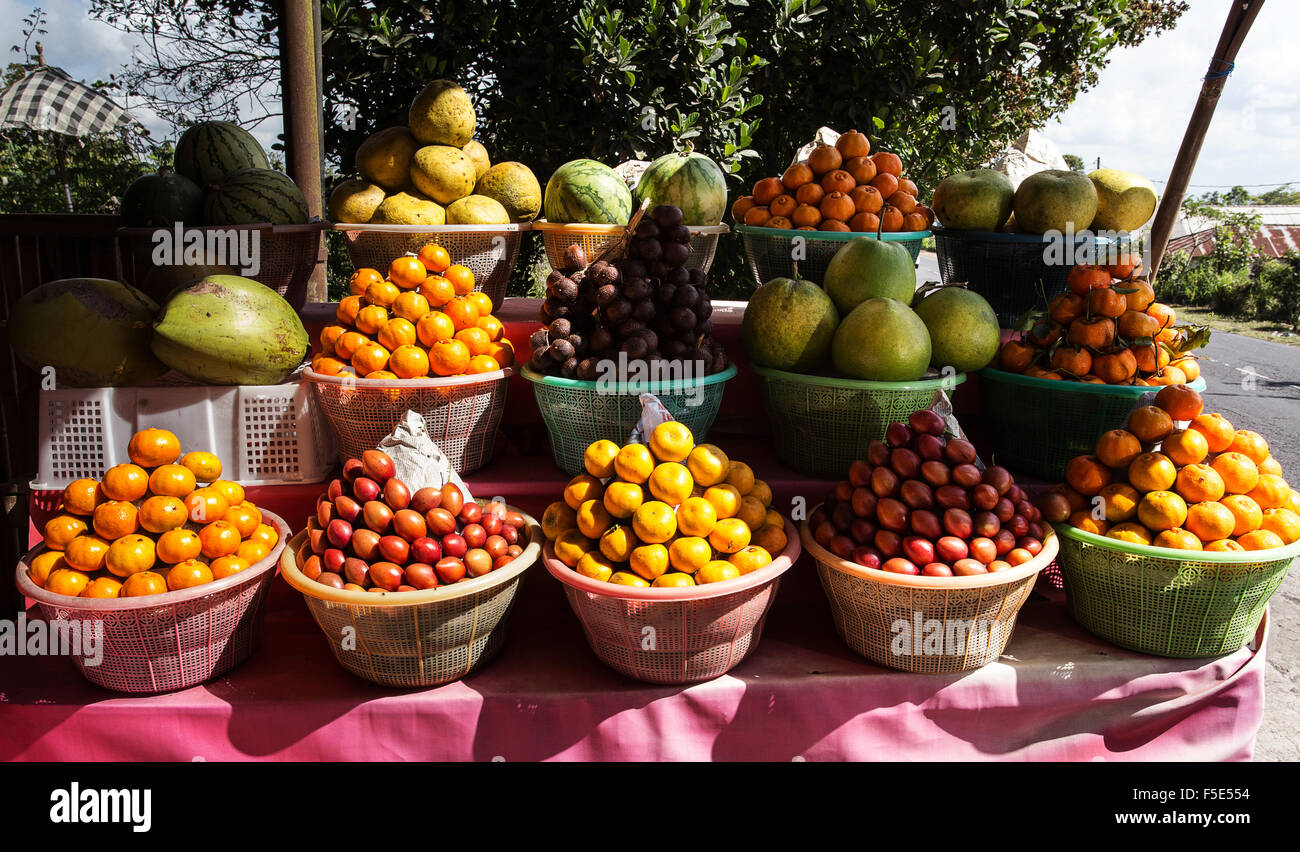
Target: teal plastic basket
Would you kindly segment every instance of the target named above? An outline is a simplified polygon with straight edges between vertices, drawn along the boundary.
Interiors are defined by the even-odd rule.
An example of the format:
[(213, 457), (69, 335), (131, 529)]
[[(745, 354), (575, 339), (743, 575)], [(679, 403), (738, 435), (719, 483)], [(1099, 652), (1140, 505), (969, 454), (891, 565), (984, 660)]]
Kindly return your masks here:
[(642, 411), (639, 395), (646, 392), (654, 394), (671, 414), (690, 429), (697, 443), (704, 442), (719, 410), (726, 382), (737, 374), (736, 366), (730, 365), (721, 372), (694, 380), (675, 382), (617, 384), (607, 387), (596, 381), (583, 381), (543, 375), (526, 366), (521, 373), (533, 384), (538, 406), (548, 431), (555, 461), (567, 474), (576, 475), (584, 469), (583, 457), (588, 446), (598, 440), (607, 439), (623, 445), (636, 426)]
[(1094, 635), (1121, 647), (1163, 657), (1198, 658), (1234, 653), (1254, 636), (1271, 595), (1280, 587), (1300, 549), (1300, 542), (1270, 550), (1242, 552), (1210, 552), (1179, 550), (1133, 544), (1089, 533), (1067, 525), (1057, 525), (1060, 542), (1058, 562), (1064, 578), (1070, 612), (1076, 622)]
[(908, 382), (874, 382), (795, 373), (754, 366), (763, 383), (764, 402), (778, 455), (783, 464), (802, 473), (826, 479), (843, 479), (853, 461), (866, 458), (868, 445), (874, 440), (883, 439), (889, 423), (906, 421), (913, 411), (931, 407), (938, 393), (952, 390), (967, 378), (962, 373)]
[[(742, 237), (748, 266), (759, 286), (774, 278), (794, 276), (796, 264), (800, 278), (821, 284), (828, 264), (837, 251), (846, 243), (858, 237), (878, 238), (883, 241), (904, 243), (915, 263), (919, 255), (923, 241), (931, 235), (931, 231), (874, 233), (806, 231), (738, 225), (734, 228)], [(803, 240), (802, 248), (796, 253), (796, 240)]]
[[(1157, 387), (1097, 384), (1037, 378), (989, 368), (979, 371), (979, 392), (985, 428), (994, 448), (993, 462), (1017, 472), (1053, 481), (1063, 480), (1067, 463), (1075, 456), (1094, 453), (1097, 438), (1106, 431), (1122, 427), (1142, 394), (1161, 390)], [(1202, 392), (1206, 386), (1204, 379), (1199, 378), (1188, 386)]]

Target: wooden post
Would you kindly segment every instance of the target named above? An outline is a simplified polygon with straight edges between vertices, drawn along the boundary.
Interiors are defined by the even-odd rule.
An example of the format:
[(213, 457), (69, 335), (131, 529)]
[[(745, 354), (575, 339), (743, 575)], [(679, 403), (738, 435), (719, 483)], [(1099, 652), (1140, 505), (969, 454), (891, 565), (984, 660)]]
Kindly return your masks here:
[[(282, 95), (288, 172), (305, 195), (310, 216), (324, 217), (322, 164), (323, 160), (322, 77), (320, 66), (320, 19), (319, 0), (284, 0), (280, 34), (281, 48)], [(316, 267), (309, 282), (307, 298), (309, 302), (326, 301), (326, 251), (322, 240)]]
[(1151, 233), (1151, 278), (1154, 282), (1180, 209), (1219, 98), (1234, 65), (1235, 59), (1247, 32), (1264, 4), (1264, 0), (1235, 0), (1230, 7), (1227, 20), (1202, 85), (1200, 95), (1187, 128), (1153, 223)]

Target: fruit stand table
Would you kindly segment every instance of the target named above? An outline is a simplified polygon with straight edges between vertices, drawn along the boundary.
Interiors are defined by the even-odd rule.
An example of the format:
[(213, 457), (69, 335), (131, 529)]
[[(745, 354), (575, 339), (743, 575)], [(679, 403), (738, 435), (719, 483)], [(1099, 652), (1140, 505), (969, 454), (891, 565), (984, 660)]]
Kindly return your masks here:
[[(1252, 647), (1215, 660), (1170, 660), (1126, 652), (1089, 635), (1071, 622), (1059, 593), (1049, 589), (1026, 604), (1005, 656), (980, 671), (950, 676), (917, 676), (876, 667), (845, 648), (836, 635), (811, 559), (805, 555), (785, 577), (759, 647), (728, 675), (694, 686), (655, 686), (628, 680), (602, 665), (590, 651), (557, 583), (539, 565), (529, 570), (504, 649), (496, 659), (465, 680), (434, 689), (406, 691), (376, 687), (346, 673), (334, 660), (300, 596), (279, 579), (273, 584), (261, 646), (250, 660), (221, 679), (182, 692), (150, 697), (124, 696), (94, 688), (61, 658), (0, 656), (0, 759), (47, 760), (542, 760), (911, 760), (1249, 760), (1263, 709), (1266, 622)], [(548, 454), (523, 457), (512, 452), (468, 479), (476, 495), (498, 495), (538, 516), (565, 481)], [(772, 485), (780, 506), (796, 495), (818, 500), (827, 485), (780, 469), (760, 438), (716, 435)], [(306, 516), (320, 485), (250, 489), (250, 498), (291, 520)]]

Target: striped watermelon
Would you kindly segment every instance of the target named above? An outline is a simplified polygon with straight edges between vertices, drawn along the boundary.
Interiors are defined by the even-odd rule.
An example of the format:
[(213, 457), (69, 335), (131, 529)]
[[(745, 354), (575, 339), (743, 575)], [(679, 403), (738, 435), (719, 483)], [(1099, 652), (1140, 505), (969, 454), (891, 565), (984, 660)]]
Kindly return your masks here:
[(235, 225), (269, 223), (278, 225), (305, 224), (309, 217), (307, 203), (303, 194), (288, 176), (274, 170), (249, 168), (237, 171), (211, 188), (204, 201), (205, 223), (213, 225)]
[(684, 224), (702, 226), (720, 224), (727, 205), (727, 189), (724, 174), (720, 167), (706, 156), (691, 152), (670, 153), (657, 159), (643, 172), (636, 189), (637, 201), (639, 205), (649, 199), (652, 207), (663, 204), (675, 206), (682, 210)]
[(178, 222), (193, 224), (199, 223), (202, 212), (204, 193), (193, 181), (164, 167), (156, 173), (143, 175), (132, 182), (123, 195), (121, 209), (123, 220), (127, 227), (169, 227)]
[(579, 159), (564, 164), (555, 171), (546, 186), (543, 206), (546, 219), (552, 223), (626, 224), (632, 214), (632, 195), (625, 182), (608, 166), (590, 159)]
[(184, 132), (178, 141), (174, 155), (174, 170), (187, 177), (204, 189), (238, 170), (250, 168), (267, 169), (269, 164), (265, 151), (253, 136), (239, 125), (224, 121), (210, 121), (193, 125)]

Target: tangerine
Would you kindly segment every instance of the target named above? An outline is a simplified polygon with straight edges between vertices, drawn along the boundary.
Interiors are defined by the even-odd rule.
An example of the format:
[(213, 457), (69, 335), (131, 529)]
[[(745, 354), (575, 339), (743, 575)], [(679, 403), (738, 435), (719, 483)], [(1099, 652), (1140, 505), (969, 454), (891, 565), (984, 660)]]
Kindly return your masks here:
[(1111, 526), (1105, 536), (1133, 544), (1148, 545), (1152, 544), (1152, 534), (1142, 523), (1132, 522), (1124, 522)]
[(132, 502), (114, 500), (107, 502), (96, 508), (93, 520), (93, 526), (96, 533), (103, 538), (111, 541), (136, 532), (139, 527), (138, 511)]
[(174, 462), (181, 456), (181, 449), (179, 440), (175, 434), (169, 430), (157, 428), (147, 428), (135, 433), (130, 440), (128, 447), (128, 456), (135, 464), (145, 468), (150, 468)]
[(234, 525), (227, 521), (218, 519), (211, 522), (202, 527), (199, 532), (202, 555), (209, 559), (213, 559), (233, 554), (239, 549), (241, 538), (239, 531)]
[(415, 324), (408, 320), (398, 316), (387, 321), (379, 331), (377, 337), (378, 343), (391, 352), (405, 345), (413, 344), (418, 340)]
[(88, 575), (70, 568), (63, 568), (51, 572), (46, 581), (44, 588), (52, 593), (75, 597), (80, 595), (90, 583)]
[(1235, 436), (1235, 430), (1231, 423), (1216, 412), (1198, 414), (1190, 423), (1189, 428), (1197, 430), (1204, 435), (1210, 452), (1219, 453), (1226, 451), (1231, 447)]
[(1243, 494), (1230, 494), (1218, 501), (1231, 511), (1236, 521), (1232, 534), (1235, 538), (1260, 528), (1262, 524), (1263, 515), (1261, 509), (1253, 499)]
[(651, 583), (652, 587), (669, 588), (674, 588), (687, 587), (696, 585), (694, 578), (691, 574), (674, 571), (663, 574)]
[(669, 568), (670, 564), (668, 548), (659, 542), (635, 547), (628, 558), (629, 567), (635, 574), (648, 581), (653, 581), (666, 572)]
[(1259, 474), (1255, 488), (1246, 493), (1264, 510), (1279, 508), (1284, 508), (1289, 505), (1291, 490), (1288, 484), (1281, 476), (1274, 474)]
[(1216, 501), (1204, 501), (1188, 506), (1184, 527), (1195, 535), (1204, 543), (1225, 539), (1232, 535), (1236, 524), (1236, 518), (1228, 507)]
[(611, 440), (605, 439), (599, 439), (588, 446), (584, 453), (584, 467), (590, 475), (603, 479), (614, 475), (614, 461), (620, 450), (619, 446)]
[(182, 465), (169, 463), (158, 467), (150, 475), (148, 481), (148, 489), (152, 494), (167, 497), (183, 498), (196, 488), (197, 482), (196, 476), (189, 468)]
[(440, 275), (430, 276), (418, 289), (420, 295), (424, 296), (433, 309), (439, 309), (451, 302), (456, 295), (456, 290), (452, 283)]
[(1286, 545), (1300, 540), (1300, 515), (1287, 508), (1272, 508), (1264, 510), (1262, 514), (1261, 529), (1278, 535)]
[(678, 507), (676, 513), (677, 527), (683, 536), (692, 537), (706, 537), (711, 533), (718, 520), (718, 513), (713, 503), (702, 497), (692, 496), (683, 501)]
[(111, 467), (104, 473), (101, 483), (102, 492), (109, 500), (132, 501), (143, 498), (149, 489), (149, 475), (144, 468), (133, 463), (123, 463)]
[(181, 528), (168, 531), (162, 534), (158, 539), (155, 546), (155, 553), (157, 560), (170, 565), (197, 558), (202, 553), (202, 544), (199, 535), (190, 530)]
[(452, 340), (457, 330), (455, 324), (449, 316), (439, 310), (432, 310), (420, 318), (416, 324), (417, 337), (424, 346), (431, 347), (441, 341)]
[(427, 298), (418, 292), (411, 292), (407, 291), (400, 294), (392, 305), (392, 311), (394, 315), (411, 323), (418, 323), (421, 318), (430, 311), (431, 307)]
[[(375, 336), (391, 318), (386, 308), (376, 305), (370, 305), (360, 310), (355, 325), (360, 332), (369, 337)], [(344, 338), (340, 337), (340, 344)]]
[(472, 357), (466, 345), (461, 341), (453, 339), (436, 341), (429, 350), (430, 370), (438, 376), (462, 375), (468, 370)]
[(585, 537), (592, 540), (598, 540), (603, 533), (613, 524), (613, 516), (604, 506), (601, 500), (591, 499), (581, 504), (576, 511), (575, 517), (578, 530)]
[(89, 516), (93, 514), (94, 509), (108, 498), (104, 495), (99, 482), (92, 478), (81, 478), (69, 484), (64, 490), (60, 507), (63, 511), (78, 515)]
[(403, 379), (423, 378), (428, 375), (430, 368), (429, 356), (426, 350), (416, 345), (406, 344), (395, 349), (389, 359), (388, 365), (396, 377)]
[(602, 581), (609, 581), (614, 573), (615, 565), (607, 560), (597, 551), (589, 551), (580, 556), (574, 566), (576, 572), (583, 576)]
[(603, 497), (604, 486), (599, 478), (583, 472), (574, 477), (568, 482), (563, 490), (563, 498), (566, 504), (576, 511), (583, 503), (589, 500), (599, 500)]
[(416, 255), (428, 272), (441, 273), (447, 270), (451, 264), (449, 252), (444, 247), (431, 243), (422, 247)]
[(1173, 420), (1167, 412), (1155, 406), (1149, 405), (1137, 408), (1130, 413), (1127, 427), (1129, 431), (1145, 444), (1153, 444), (1161, 441), (1174, 430)]
[(462, 264), (452, 264), (442, 274), (447, 280), (451, 282), (457, 295), (464, 296), (472, 292), (475, 287), (475, 278), (471, 268)]
[(615, 524), (611, 526), (601, 535), (598, 546), (601, 553), (613, 563), (617, 563), (627, 561), (633, 550), (639, 546), (639, 542), (628, 525)]
[(157, 560), (156, 545), (153, 539), (143, 535), (133, 534), (121, 538), (113, 542), (108, 551), (105, 565), (112, 574), (121, 577), (128, 577), (133, 574), (148, 570), (154, 566)]
[(1175, 492), (1159, 490), (1146, 493), (1138, 504), (1138, 518), (1147, 528), (1156, 531), (1168, 530), (1181, 527), (1186, 519), (1188, 512), (1186, 502)]
[(1248, 457), (1257, 465), (1263, 462), (1270, 454), (1268, 442), (1259, 434), (1250, 430), (1236, 430), (1229, 451), (1239, 453)]
[(195, 559), (189, 559), (175, 565), (167, 572), (166, 581), (168, 590), (175, 591), (191, 588), (211, 582), (214, 578), (211, 570), (208, 565)]
[(1097, 442), (1095, 450), (1096, 456), (1107, 466), (1111, 468), (1126, 468), (1142, 451), (1142, 445), (1136, 436), (1124, 429), (1112, 429), (1102, 434)]
[(683, 536), (673, 540), (668, 547), (669, 559), (673, 568), (686, 574), (694, 574), (712, 559), (713, 553), (711, 545), (703, 537), (695, 536)]
[(720, 448), (711, 444), (698, 444), (690, 453), (686, 462), (686, 466), (697, 484), (706, 488), (723, 482), (729, 474), (729, 458)]
[(1114, 523), (1127, 521), (1136, 516), (1141, 495), (1137, 490), (1127, 483), (1111, 483), (1100, 490), (1097, 497), (1103, 501), (1105, 520)]
[(352, 295), (364, 295), (368, 287), (375, 282), (383, 281), (383, 275), (377, 270), (370, 268), (362, 268), (354, 271), (349, 279), (349, 293)]
[(715, 560), (707, 563), (696, 572), (695, 581), (700, 584), (719, 582), (736, 578), (740, 576), (740, 568), (727, 561)]
[(81, 597), (100, 599), (111, 599), (119, 597), (123, 584), (119, 581), (110, 577), (101, 576), (92, 580), (81, 593)]
[(1259, 480), (1258, 468), (1252, 459), (1239, 452), (1229, 451), (1217, 455), (1210, 462), (1211, 467), (1223, 478), (1227, 492), (1231, 494), (1247, 494), (1254, 490)]
[(1178, 528), (1161, 531), (1152, 542), (1152, 546), (1184, 550), (1202, 550), (1203, 546), (1199, 538), (1187, 530)]
[(1209, 464), (1200, 463), (1185, 466), (1177, 472), (1174, 488), (1188, 503), (1196, 503), (1219, 500), (1226, 492), (1226, 486), (1221, 476)]
[(1162, 442), (1161, 451), (1178, 467), (1197, 464), (1204, 460), (1209, 454), (1208, 442), (1201, 432), (1191, 429), (1179, 429), (1170, 433)]
[(632, 443), (621, 448), (614, 460), (614, 469), (618, 477), (628, 482), (640, 485), (646, 483), (653, 472), (656, 465), (654, 457), (646, 444)]
[(63, 551), (63, 557), (66, 563), (67, 567), (90, 574), (104, 567), (104, 562), (110, 547), (109, 542), (93, 534), (82, 534), (73, 539)]
[(1142, 492), (1157, 492), (1166, 491), (1174, 485), (1177, 475), (1177, 469), (1171, 460), (1160, 452), (1149, 452), (1141, 455), (1132, 462), (1128, 469), (1128, 481)]
[(1184, 386), (1170, 386), (1160, 391), (1157, 395), (1155, 401), (1156, 406), (1168, 412), (1175, 421), (1191, 421), (1201, 413), (1203, 408), (1203, 401), (1201, 395), (1192, 388)]
[[(394, 290), (399, 288), (407, 290), (418, 288), (428, 275), (428, 270), (418, 257), (408, 255), (392, 260), (387, 275), (394, 285)], [(368, 289), (366, 296), (370, 297)], [(372, 302), (376, 301), (371, 297)]]
[(635, 534), (641, 541), (652, 544), (659, 544), (671, 540), (677, 532), (676, 518), (672, 507), (661, 501), (654, 500), (644, 502), (633, 514), (632, 524)]
[(223, 579), (248, 568), (251, 563), (247, 560), (237, 555), (223, 556), (212, 561), (209, 566), (214, 580)]
[(1082, 495), (1089, 496), (1098, 494), (1100, 490), (1112, 481), (1113, 475), (1110, 469), (1095, 456), (1087, 455), (1073, 457), (1066, 465), (1065, 478), (1070, 487)]
[(737, 518), (724, 518), (719, 520), (708, 537), (708, 541), (714, 548), (722, 553), (733, 554), (742, 550), (750, 544), (752, 534), (750, 528), (742, 521)]
[(675, 508), (691, 496), (694, 482), (685, 466), (676, 462), (665, 462), (656, 466), (648, 482), (648, 487), (653, 497)]
[(1275, 532), (1259, 529), (1238, 537), (1236, 541), (1245, 551), (1254, 551), (1274, 549), (1285, 546), (1283, 539)]
[(129, 597), (144, 596), (163, 593), (168, 590), (165, 577), (161, 574), (150, 571), (145, 571), (128, 576), (124, 582), (120, 593), (120, 597)]
[(1097, 535), (1106, 535), (1110, 528), (1110, 524), (1106, 520), (1095, 518), (1090, 511), (1079, 510), (1070, 515), (1068, 523), (1077, 529)]

